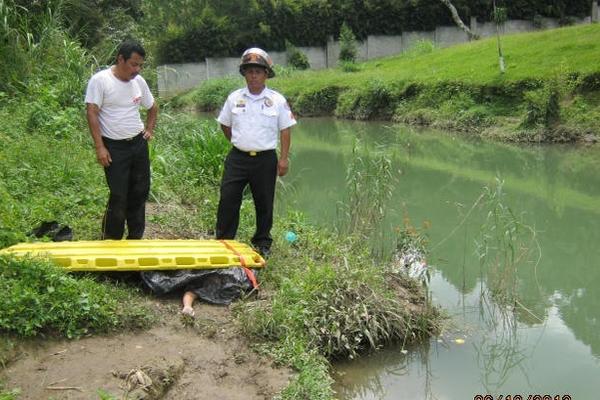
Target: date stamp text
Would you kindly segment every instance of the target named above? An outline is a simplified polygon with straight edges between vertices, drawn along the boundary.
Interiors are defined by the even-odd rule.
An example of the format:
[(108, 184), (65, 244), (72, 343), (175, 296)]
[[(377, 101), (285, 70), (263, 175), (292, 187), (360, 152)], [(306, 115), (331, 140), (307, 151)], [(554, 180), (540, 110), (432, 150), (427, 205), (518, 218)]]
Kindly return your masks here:
[(473, 400), (572, 400), (571, 396), (567, 394), (557, 395), (543, 394), (534, 394), (522, 395), (518, 394), (510, 395), (496, 395), (496, 396), (488, 394), (478, 394), (474, 396)]

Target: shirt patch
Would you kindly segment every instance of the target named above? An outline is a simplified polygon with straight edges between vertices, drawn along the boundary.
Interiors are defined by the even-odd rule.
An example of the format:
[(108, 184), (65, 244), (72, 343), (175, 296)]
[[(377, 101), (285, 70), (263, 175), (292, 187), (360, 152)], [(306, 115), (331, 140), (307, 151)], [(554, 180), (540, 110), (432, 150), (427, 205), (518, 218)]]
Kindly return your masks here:
[(264, 104), (266, 107), (270, 107), (273, 106), (273, 101), (269, 98), (265, 98), (264, 103)]
[(236, 108), (244, 108), (246, 106), (245, 101), (246, 100), (240, 99), (239, 99), (235, 105)]
[(141, 96), (137, 96), (133, 98), (133, 103), (137, 105), (141, 104), (142, 97)]

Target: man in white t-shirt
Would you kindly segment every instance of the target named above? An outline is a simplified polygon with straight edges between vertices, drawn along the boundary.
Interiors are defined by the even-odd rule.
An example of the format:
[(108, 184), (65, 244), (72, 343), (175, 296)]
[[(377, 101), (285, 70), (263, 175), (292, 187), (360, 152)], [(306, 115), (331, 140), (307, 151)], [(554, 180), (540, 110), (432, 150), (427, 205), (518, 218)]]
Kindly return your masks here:
[[(228, 97), (217, 119), (227, 139), (232, 143), (233, 147), (227, 156), (220, 191), (220, 199), (217, 216), (216, 233), (217, 239), (233, 239), (237, 232), (243, 191), (246, 185), (250, 185), (256, 212), (256, 231), (251, 241), (255, 248), (265, 256), (269, 254), (272, 241), (270, 233), (273, 221), (273, 208), (276, 178), (285, 175), (288, 170), (288, 156), (291, 140), (291, 127), (297, 123), (285, 98), (279, 93), (266, 87), (266, 79), (274, 77), (272, 58), (263, 50), (258, 48), (250, 48), (242, 54), (239, 70), (246, 80), (246, 87), (232, 92)], [(280, 144), (279, 158), (276, 151), (279, 140)]]
[[(144, 61), (145, 51), (140, 44), (127, 40), (119, 47), (115, 64), (93, 75), (88, 83), (85, 99), (88, 125), (95, 145), (97, 162), (103, 167), (110, 192), (107, 207), (103, 219), (102, 238), (119, 240), (123, 238), (125, 223), (127, 223), (128, 233), (127, 239), (142, 239), (145, 227), (145, 204), (150, 190), (150, 165), (147, 140), (152, 139), (158, 112), (158, 107), (146, 82), (139, 74)], [(139, 110), (141, 105), (148, 110), (145, 126), (142, 121)]]

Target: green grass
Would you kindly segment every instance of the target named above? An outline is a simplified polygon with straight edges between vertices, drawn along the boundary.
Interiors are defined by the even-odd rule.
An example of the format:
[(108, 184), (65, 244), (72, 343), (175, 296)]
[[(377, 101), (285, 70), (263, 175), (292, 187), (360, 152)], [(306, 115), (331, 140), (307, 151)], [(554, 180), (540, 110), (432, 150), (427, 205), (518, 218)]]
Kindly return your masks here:
[(269, 83), (289, 95), (327, 86), (337, 86), (351, 88), (360, 88), (373, 80), (380, 80), (384, 82), (413, 82), (431, 85), (444, 81), (457, 81), (480, 85), (499, 85), (531, 79), (544, 79), (562, 72), (578, 72), (584, 74), (600, 71), (600, 24), (591, 24), (530, 33), (507, 35), (500, 36), (507, 68), (505, 74), (500, 73), (498, 65), (498, 55), (496, 37), (490, 38), (442, 49), (435, 49), (424, 54), (408, 52), (401, 55), (374, 60), (362, 64), (360, 71), (345, 74), (336, 69), (297, 72), (293, 77), (276, 79)]
[(18, 259), (2, 256), (0, 260), (0, 332), (22, 337), (31, 337), (46, 334), (57, 334), (71, 338), (98, 332), (108, 332), (126, 329), (147, 327), (153, 319), (153, 313), (146, 307), (141, 304), (135, 290), (130, 287), (121, 287), (108, 283), (100, 283), (90, 278), (73, 276), (50, 262), (38, 259)]
[[(499, 69), (497, 42), (495, 37), (446, 48), (435, 48), (431, 42), (417, 42), (414, 47), (400, 55), (378, 59), (355, 65), (354, 69), (338, 68), (315, 71), (288, 71), (267, 84), (280, 91), (286, 96), (295, 112), (304, 116), (327, 115), (358, 120), (381, 119), (415, 125), (422, 125), (503, 140), (531, 142), (572, 142), (600, 135), (600, 129), (595, 122), (600, 118), (600, 100), (597, 94), (600, 87), (600, 25), (594, 24), (520, 34), (500, 36), (506, 64), (506, 73), (501, 73)], [(187, 94), (177, 98), (178, 105), (192, 105), (198, 109), (211, 110), (226, 99), (224, 88), (232, 85), (235, 81), (218, 79), (209, 82)]]
[(20, 390), (16, 389), (10, 390), (7, 391), (3, 390), (2, 385), (0, 385), (0, 400), (16, 400), (19, 398)]
[[(73, 228), (77, 239), (84, 237), (95, 239), (99, 234), (100, 220), (106, 199), (106, 193), (103, 183), (104, 177), (101, 169), (96, 163), (87, 129), (83, 123), (83, 115), (77, 110), (72, 117), (74, 122), (68, 134), (54, 136), (46, 129), (35, 130), (29, 133), (26, 130), (28, 111), (34, 108), (20, 104), (0, 109), (0, 118), (11, 123), (0, 128), (0, 135), (3, 144), (0, 150), (0, 227), (0, 246), (5, 246), (24, 239), (25, 234), (44, 220), (56, 220)], [(53, 118), (52, 111), (44, 112), (44, 118)]]

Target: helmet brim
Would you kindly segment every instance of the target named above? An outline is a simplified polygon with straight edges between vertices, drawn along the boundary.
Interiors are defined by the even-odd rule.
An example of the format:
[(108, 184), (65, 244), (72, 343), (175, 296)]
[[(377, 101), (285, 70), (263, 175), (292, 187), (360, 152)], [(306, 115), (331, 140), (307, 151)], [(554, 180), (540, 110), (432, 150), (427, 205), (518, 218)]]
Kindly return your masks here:
[(273, 69), (268, 67), (263, 64), (259, 63), (247, 63), (240, 65), (239, 70), (240, 74), (244, 77), (244, 71), (246, 67), (251, 66), (257, 66), (262, 68), (266, 70), (267, 72), (267, 78), (271, 78), (275, 77), (275, 73)]

